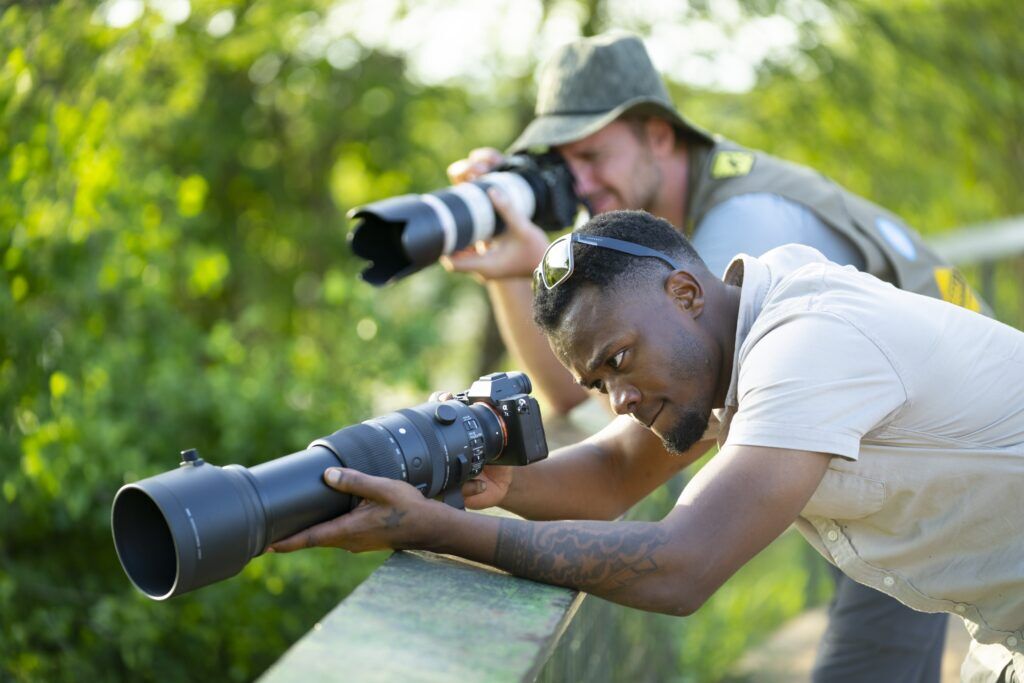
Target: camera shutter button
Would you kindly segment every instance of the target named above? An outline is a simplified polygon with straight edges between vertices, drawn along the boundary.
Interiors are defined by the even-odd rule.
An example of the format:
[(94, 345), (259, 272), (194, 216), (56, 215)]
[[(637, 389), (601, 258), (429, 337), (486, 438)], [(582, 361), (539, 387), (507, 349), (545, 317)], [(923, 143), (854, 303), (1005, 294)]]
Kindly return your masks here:
[(455, 422), (458, 416), (456, 409), (452, 406), (447, 404), (441, 404), (436, 408), (434, 416), (436, 421), (444, 425), (449, 425)]

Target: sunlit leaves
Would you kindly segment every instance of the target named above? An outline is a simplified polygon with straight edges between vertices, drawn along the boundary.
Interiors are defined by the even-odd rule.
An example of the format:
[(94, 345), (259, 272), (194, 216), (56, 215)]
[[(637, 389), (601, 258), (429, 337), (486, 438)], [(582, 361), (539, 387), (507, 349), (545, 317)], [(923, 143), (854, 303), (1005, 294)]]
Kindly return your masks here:
[[(275, 558), (259, 579), (243, 577), (188, 597), (170, 611), (136, 596), (118, 568), (109, 540), (109, 503), (119, 485), (175, 466), (180, 448), (197, 445), (211, 462), (250, 464), (299, 449), (318, 436), (372, 415), (380, 406), (423, 401), (443, 359), (466, 357), (443, 348), (433, 311), (450, 301), (454, 289), (481, 303), (474, 285), (432, 273), (390, 292), (376, 292), (357, 279), (361, 265), (348, 253), (343, 210), (358, 201), (444, 185), (444, 166), (471, 140), (448, 134), (444, 145), (412, 142), (407, 121), (445, 115), (449, 131), (468, 110), (468, 97), (456, 90), (423, 90), (407, 84), (401, 59), (365, 52), (351, 40), (313, 56), (300, 42), (327, 3), (265, 0), (241, 6), (192, 1), (189, 14), (148, 3), (140, 15), (107, 22), (85, 2), (44, 3), (0, 9), (0, 482), (0, 560), (11, 572), (0, 577), (0, 613), (6, 615), (0, 636), (0, 677), (25, 680), (253, 678), (373, 565), (361, 558)], [(475, 320), (460, 318), (459, 350), (473, 344)], [(462, 365), (456, 384), (468, 382), (468, 368)], [(411, 106), (435, 101), (413, 115)]]
[(209, 189), (208, 183), (201, 175), (193, 174), (182, 180), (178, 190), (178, 213), (184, 217), (192, 217), (197, 215), (202, 211)]

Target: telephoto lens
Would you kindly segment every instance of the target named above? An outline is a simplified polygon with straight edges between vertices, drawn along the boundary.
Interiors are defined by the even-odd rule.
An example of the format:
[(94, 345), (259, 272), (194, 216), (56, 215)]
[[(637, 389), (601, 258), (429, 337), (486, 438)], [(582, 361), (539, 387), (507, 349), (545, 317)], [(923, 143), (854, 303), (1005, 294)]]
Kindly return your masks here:
[(350, 246), (356, 255), (372, 263), (361, 273), (364, 280), (378, 287), (412, 274), (437, 261), (439, 257), (465, 248), (478, 241), (488, 240), (504, 231), (504, 223), (496, 213), (486, 191), (493, 187), (502, 192), (516, 211), (531, 218), (538, 226), (550, 231), (561, 230), (572, 224), (580, 205), (574, 191), (572, 174), (559, 155), (551, 153), (538, 156), (521, 154), (510, 157), (494, 171), (475, 180), (425, 194), (410, 194), (386, 199), (352, 210), (348, 215), (357, 222), (350, 236)]
[(307, 449), (248, 468), (238, 465), (216, 466), (205, 462), (194, 449), (183, 452), (179, 468), (121, 487), (113, 501), (111, 521), (115, 549), (125, 573), (139, 590), (152, 599), (163, 600), (230, 577), (271, 544), (301, 530), (351, 511), (360, 500), (330, 488), (321, 480), (325, 468), (341, 466), (410, 483), (428, 497), (442, 497), (446, 503), (462, 508), (461, 484), (480, 473), (485, 464), (526, 465), (548, 456), (538, 403), (529, 394), (532, 388), (526, 375), (514, 372), (486, 375), (452, 400), (426, 403), (352, 425), (311, 443)]

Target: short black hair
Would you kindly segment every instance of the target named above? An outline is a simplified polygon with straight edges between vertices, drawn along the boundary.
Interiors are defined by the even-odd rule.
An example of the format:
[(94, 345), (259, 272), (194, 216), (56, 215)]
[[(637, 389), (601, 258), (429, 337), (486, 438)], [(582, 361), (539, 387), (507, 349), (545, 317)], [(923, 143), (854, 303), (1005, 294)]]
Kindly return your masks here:
[[(655, 258), (634, 256), (610, 249), (578, 243), (573, 244), (574, 270), (569, 279), (550, 290), (539, 284), (534, 294), (533, 311), (535, 321), (544, 332), (551, 334), (557, 329), (566, 310), (577, 293), (585, 286), (594, 286), (600, 290), (633, 286), (664, 274), (668, 264)], [(645, 211), (613, 211), (600, 214), (590, 220), (577, 231), (582, 234), (605, 236), (631, 242), (654, 249), (674, 258), (685, 266), (694, 267), (700, 272), (706, 272), (707, 268), (688, 240), (667, 221), (656, 217)]]

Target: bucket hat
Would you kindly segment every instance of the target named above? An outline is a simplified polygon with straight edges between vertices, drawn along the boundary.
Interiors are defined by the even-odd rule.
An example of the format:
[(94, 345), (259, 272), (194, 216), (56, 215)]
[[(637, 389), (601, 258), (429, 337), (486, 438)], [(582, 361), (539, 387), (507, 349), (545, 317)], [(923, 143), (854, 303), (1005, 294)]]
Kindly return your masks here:
[(572, 42), (560, 48), (541, 69), (534, 119), (509, 148), (510, 154), (574, 142), (599, 130), (627, 112), (656, 116), (665, 119), (684, 132), (708, 142), (713, 140), (710, 134), (683, 118), (676, 110), (660, 76), (654, 67), (640, 38), (632, 33), (614, 32)]

